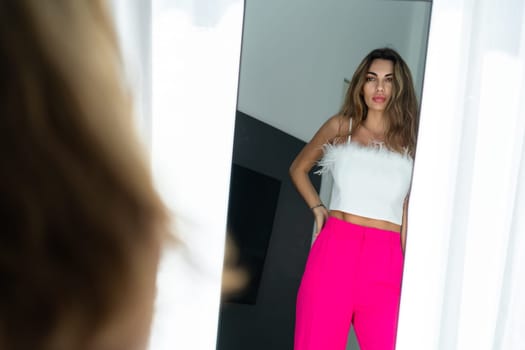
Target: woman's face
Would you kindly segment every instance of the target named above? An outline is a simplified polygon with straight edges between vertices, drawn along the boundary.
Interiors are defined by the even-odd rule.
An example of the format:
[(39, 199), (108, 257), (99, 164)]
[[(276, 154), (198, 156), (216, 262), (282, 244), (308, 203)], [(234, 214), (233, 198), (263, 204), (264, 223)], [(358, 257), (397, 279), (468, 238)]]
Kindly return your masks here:
[(363, 86), (363, 96), (368, 109), (374, 111), (384, 111), (391, 97), (392, 92), (393, 74), (393, 62), (389, 60), (379, 59), (374, 59), (365, 77), (365, 83)]

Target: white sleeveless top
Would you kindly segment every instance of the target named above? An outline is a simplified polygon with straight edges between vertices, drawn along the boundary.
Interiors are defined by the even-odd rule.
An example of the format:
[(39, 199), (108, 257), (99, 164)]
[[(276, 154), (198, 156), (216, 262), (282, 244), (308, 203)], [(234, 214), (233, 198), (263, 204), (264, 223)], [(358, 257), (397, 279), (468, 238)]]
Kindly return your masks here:
[(315, 173), (320, 174), (331, 172), (333, 179), (332, 195), (329, 208), (364, 217), (391, 222), (398, 225), (402, 224), (403, 204), (409, 190), (413, 164), (413, 160), (407, 153), (403, 154), (389, 150), (381, 144), (372, 147), (368, 147), (351, 141), (349, 136), (348, 143), (335, 145), (329, 144), (324, 144), (324, 155), (318, 163), (322, 168)]

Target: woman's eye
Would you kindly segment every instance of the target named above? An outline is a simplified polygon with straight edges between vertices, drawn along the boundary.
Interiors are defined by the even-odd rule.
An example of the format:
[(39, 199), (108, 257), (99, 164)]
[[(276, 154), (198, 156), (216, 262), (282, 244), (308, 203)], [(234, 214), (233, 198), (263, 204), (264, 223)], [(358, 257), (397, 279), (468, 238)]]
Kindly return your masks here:
[(384, 80), (387, 82), (391, 83), (393, 80), (393, 78), (392, 77), (388, 77)]
[(368, 82), (374, 81), (376, 79), (373, 77), (367, 77), (366, 80)]

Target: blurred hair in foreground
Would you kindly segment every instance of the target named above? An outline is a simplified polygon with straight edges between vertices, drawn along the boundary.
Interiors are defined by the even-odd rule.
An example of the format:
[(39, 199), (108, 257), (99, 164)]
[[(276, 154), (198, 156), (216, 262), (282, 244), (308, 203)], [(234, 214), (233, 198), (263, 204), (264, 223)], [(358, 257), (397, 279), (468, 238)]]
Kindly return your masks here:
[(126, 89), (115, 35), (105, 2), (100, 0), (0, 0), (0, 224), (0, 349), (146, 349), (152, 315), (157, 266), (161, 245), (166, 236), (169, 216), (153, 186), (148, 163), (134, 130), (130, 94)]

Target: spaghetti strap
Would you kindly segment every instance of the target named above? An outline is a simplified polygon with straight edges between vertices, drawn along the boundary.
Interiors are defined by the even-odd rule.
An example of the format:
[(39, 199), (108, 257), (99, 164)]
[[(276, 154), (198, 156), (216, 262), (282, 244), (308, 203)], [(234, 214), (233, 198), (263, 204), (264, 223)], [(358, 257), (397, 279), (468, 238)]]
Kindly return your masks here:
[(350, 143), (351, 139), (351, 133), (352, 125), (352, 121), (353, 121), (351, 117), (349, 120), (349, 133), (347, 143)]

